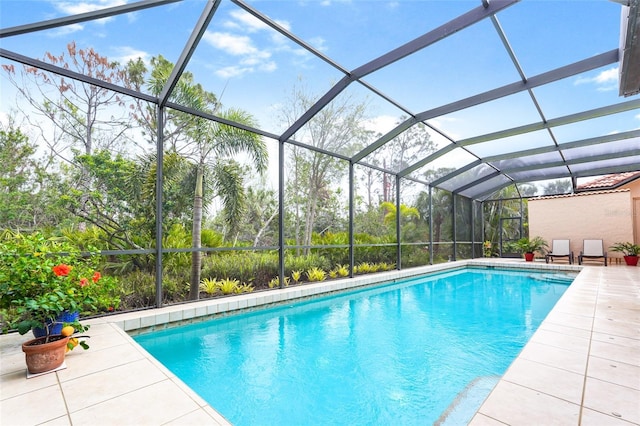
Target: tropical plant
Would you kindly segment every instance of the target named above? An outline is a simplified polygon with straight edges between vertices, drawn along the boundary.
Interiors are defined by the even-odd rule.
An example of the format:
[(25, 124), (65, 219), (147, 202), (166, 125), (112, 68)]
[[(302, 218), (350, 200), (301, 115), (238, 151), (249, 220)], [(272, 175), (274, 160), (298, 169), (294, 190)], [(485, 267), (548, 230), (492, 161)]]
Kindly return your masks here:
[(239, 281), (235, 279), (231, 279), (225, 278), (227, 279), (223, 279), (218, 282), (218, 287), (221, 293), (224, 295), (235, 293), (239, 284)]
[(319, 281), (324, 281), (326, 278), (326, 272), (323, 270), (319, 268), (314, 267), (307, 271), (306, 273), (308, 280), (312, 282)]
[(348, 265), (336, 265), (336, 266), (333, 271), (335, 271), (337, 277), (345, 277), (349, 275), (349, 269)]
[(218, 281), (214, 278), (205, 278), (201, 281), (200, 286), (200, 291), (204, 292), (210, 295), (216, 294), (219, 288)]
[(298, 270), (295, 270), (291, 272), (291, 280), (292, 278), (294, 282), (297, 283), (301, 280), (302, 272)]
[(238, 294), (252, 292), (254, 291), (254, 287), (248, 284), (240, 284), (238, 285), (237, 285), (234, 291), (234, 293)]
[[(165, 121), (172, 127), (164, 129), (168, 151), (179, 153), (190, 162), (190, 179), (183, 181), (192, 185), (187, 190), (193, 194), (192, 239), (192, 258), (189, 297), (192, 301), (198, 299), (202, 265), (201, 237), (203, 213), (208, 201), (204, 199), (206, 191), (221, 200), (223, 218), (228, 235), (236, 236), (239, 221), (245, 213), (244, 170), (236, 160), (239, 154), (246, 154), (251, 160), (253, 168), (260, 174), (267, 169), (268, 155), (265, 143), (257, 134), (235, 127), (177, 111), (167, 112), (173, 116)], [(255, 119), (245, 111), (234, 109), (219, 112), (220, 104), (215, 95), (203, 89), (202, 85), (195, 83), (193, 73), (185, 72), (181, 76), (171, 95), (171, 99), (191, 108), (211, 114), (215, 114), (230, 122), (240, 123), (249, 127), (256, 127)], [(151, 59), (152, 68), (147, 85), (153, 95), (160, 95), (164, 89), (173, 69), (173, 64), (162, 56), (158, 56)], [(149, 105), (143, 105), (137, 113), (138, 121), (153, 139), (157, 128), (154, 111)], [(143, 63), (138, 62), (129, 62), (129, 72), (141, 78), (145, 71)]]
[(548, 248), (548, 244), (541, 236), (537, 236), (530, 239), (525, 237), (520, 239), (516, 242), (516, 246), (520, 252), (525, 253), (541, 252), (547, 248)]
[(630, 242), (617, 242), (611, 246), (611, 250), (617, 252), (621, 252), (625, 256), (636, 256), (640, 255), (640, 245), (634, 244)]

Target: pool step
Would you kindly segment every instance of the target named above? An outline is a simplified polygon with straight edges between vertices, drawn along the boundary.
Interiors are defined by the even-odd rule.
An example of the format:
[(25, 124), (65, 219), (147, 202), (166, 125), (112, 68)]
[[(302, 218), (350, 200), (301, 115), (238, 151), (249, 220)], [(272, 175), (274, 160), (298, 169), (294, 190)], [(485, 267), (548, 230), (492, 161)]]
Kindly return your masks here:
[(450, 405), (434, 423), (434, 425), (441, 426), (454, 426), (465, 425), (469, 423), (475, 413), (480, 407), (491, 391), (500, 380), (500, 376), (494, 375), (490, 376), (480, 376), (471, 381), (456, 397)]

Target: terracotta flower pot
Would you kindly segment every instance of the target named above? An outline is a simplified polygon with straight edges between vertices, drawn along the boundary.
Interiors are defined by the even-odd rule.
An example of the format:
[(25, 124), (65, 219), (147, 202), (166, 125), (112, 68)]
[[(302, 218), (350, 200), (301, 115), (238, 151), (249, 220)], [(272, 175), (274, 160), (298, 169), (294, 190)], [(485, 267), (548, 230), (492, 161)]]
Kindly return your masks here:
[(629, 256), (625, 255), (624, 258), (626, 264), (630, 266), (637, 266), (639, 258), (639, 256)]
[(26, 362), (29, 373), (34, 374), (46, 372), (58, 368), (63, 364), (65, 356), (65, 350), (69, 337), (58, 335), (49, 336), (49, 342), (45, 343), (46, 337), (41, 337), (30, 340), (22, 344), (22, 349), (25, 355)]

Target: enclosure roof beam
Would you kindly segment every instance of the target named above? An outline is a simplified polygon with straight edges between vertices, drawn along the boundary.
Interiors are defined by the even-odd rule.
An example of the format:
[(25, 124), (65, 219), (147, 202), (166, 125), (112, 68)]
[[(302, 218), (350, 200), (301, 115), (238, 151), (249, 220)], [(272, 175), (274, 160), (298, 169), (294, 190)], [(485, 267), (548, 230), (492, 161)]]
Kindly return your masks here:
[(449, 191), (455, 194), (459, 194), (461, 192), (480, 184), (484, 182), (500, 175), (501, 173), (498, 171), (494, 171), (485, 176), (470, 182), (451, 191)]
[(473, 168), (483, 163), (482, 160), (477, 160), (470, 163), (463, 167), (458, 168), (454, 171), (443, 176), (437, 179), (430, 183), (431, 186), (437, 186), (448, 180)]
[[(279, 140), (284, 141), (297, 132), (300, 128), (310, 120), (322, 109), (345, 89), (350, 83), (397, 61), (441, 40), (490, 16), (519, 1), (520, 0), (493, 0), (488, 7), (480, 6), (417, 38), (359, 67), (348, 73), (284, 132)], [(363, 157), (359, 157), (356, 162)]]
[[(475, 161), (467, 165), (439, 178), (430, 183), (436, 187), (466, 171), (483, 163), (486, 163), (495, 167), (495, 165), (489, 164), (498, 161), (519, 158), (562, 150), (601, 144), (626, 139), (636, 138), (640, 137), (640, 130), (631, 131), (613, 134), (564, 143), (557, 146), (552, 145), (491, 156), (485, 157), (481, 160)], [(603, 154), (601, 159), (608, 159), (621, 157), (620, 152)], [(573, 161), (568, 161), (565, 159), (562, 164), (556, 164), (554, 165), (573, 164)], [(630, 152), (636, 152), (634, 147)]]
[[(433, 109), (422, 112), (402, 123), (355, 155), (353, 160), (357, 161), (380, 147), (416, 123), (444, 115), (524, 91), (608, 65), (618, 61), (618, 49), (612, 50), (529, 78), (524, 81), (519, 81), (447, 104)], [(416, 164), (413, 170), (408, 170), (405, 175), (425, 164)]]
[(2, 29), (0, 29), (0, 38), (14, 36), (79, 23), (137, 11), (166, 4), (178, 2), (184, 0), (143, 0), (138, 2), (111, 7), (70, 16), (64, 17), (28, 24)]
[(640, 108), (640, 99), (636, 99), (607, 106), (593, 109), (552, 119), (545, 122), (539, 122), (513, 128), (503, 130), (496, 132), (461, 140), (456, 143), (460, 146), (467, 146), (508, 137), (569, 124), (596, 118), (628, 111), (635, 109)]
[[(474, 199), (483, 199), (501, 189), (514, 183), (527, 183), (542, 180), (556, 179), (574, 177), (587, 177), (591, 176), (615, 173), (620, 173), (632, 171), (640, 171), (640, 163), (632, 168), (628, 165), (616, 166), (610, 166), (592, 169), (587, 170), (569, 175), (566, 173), (559, 173), (532, 180), (522, 179), (518, 179), (506, 184), (502, 184), (481, 193), (472, 195)], [(529, 198), (535, 198), (534, 196)]]
[[(633, 130), (631, 131), (617, 133), (591, 138), (581, 140), (558, 144), (558, 146), (552, 145), (512, 152), (491, 156), (484, 157), (483, 161), (488, 163), (491, 162), (540, 154), (552, 152), (559, 150), (563, 150), (588, 146), (617, 141), (618, 140), (628, 139), (640, 137), (640, 130)], [(612, 153), (611, 158), (617, 157), (616, 153)]]
[(170, 75), (167, 80), (159, 97), (159, 106), (162, 107), (166, 104), (170, 95), (177, 84), (179, 79), (183, 72), (206, 30), (221, 1), (222, 0), (215, 0), (207, 2), (180, 56), (173, 68)]
[(119, 93), (156, 104), (158, 100), (156, 97), (101, 80), (73, 71), (39, 60), (35, 59), (4, 49), (0, 48), (0, 57), (47, 71), (62, 76)]

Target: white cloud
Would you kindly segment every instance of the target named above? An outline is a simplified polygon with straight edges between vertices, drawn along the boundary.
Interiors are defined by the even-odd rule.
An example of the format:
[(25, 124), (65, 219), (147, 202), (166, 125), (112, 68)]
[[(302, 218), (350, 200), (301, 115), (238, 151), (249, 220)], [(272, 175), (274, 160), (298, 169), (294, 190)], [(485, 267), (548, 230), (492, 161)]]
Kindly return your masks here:
[(234, 28), (241, 28), (251, 33), (266, 29), (269, 27), (261, 21), (256, 18), (252, 15), (244, 11), (239, 10), (235, 10), (230, 13), (230, 16), (236, 21), (227, 21), (226, 25), (230, 25)]
[(224, 79), (241, 76), (247, 73), (253, 72), (253, 68), (251, 67), (228, 66), (217, 70), (215, 72), (216, 75)]
[(253, 46), (250, 36), (236, 35), (230, 33), (214, 32), (207, 31), (203, 36), (204, 40), (214, 47), (234, 56), (249, 55), (254, 55), (260, 52)]
[(140, 57), (144, 63), (148, 65), (151, 57), (150, 53), (140, 50), (138, 50), (130, 46), (121, 46), (113, 48), (116, 53), (112, 59), (117, 61), (121, 64), (126, 64), (130, 60), (136, 61)]
[(59, 1), (55, 0), (50, 2), (59, 11), (69, 15), (73, 15), (80, 14), (102, 9), (126, 4), (126, 1), (122, 0), (108, 0), (86, 1)]
[(273, 72), (277, 69), (277, 65), (276, 62), (272, 61), (268, 61), (261, 64), (260, 64), (259, 68), (261, 71), (268, 72)]
[(619, 75), (618, 66), (610, 69), (603, 71), (594, 77), (578, 77), (574, 82), (575, 85), (588, 84), (596, 85), (598, 91), (606, 91), (613, 90), (617, 89), (618, 83), (618, 73)]
[[(227, 31), (206, 31), (203, 37), (204, 41), (213, 47), (231, 55), (239, 58), (237, 64), (229, 65), (217, 70), (214, 74), (226, 78), (240, 76), (247, 73), (260, 71), (265, 72), (274, 72), (279, 66), (272, 56), (277, 53), (287, 52), (305, 60), (310, 56), (306, 50), (291, 45), (287, 38), (247, 12), (239, 10), (229, 12), (229, 18), (222, 25)], [(312, 42), (320, 50), (326, 50), (324, 39), (318, 38)], [(284, 20), (273, 20), (285, 30), (290, 31), (291, 27), (290, 23)], [(262, 42), (264, 46), (256, 47), (253, 37)], [(258, 39), (258, 33), (264, 33), (262, 37)]]
[(398, 121), (398, 117), (387, 115), (379, 115), (381, 116), (374, 117), (364, 122), (363, 125), (366, 130), (372, 131), (376, 133), (385, 134), (395, 127)]
[(216, 71), (215, 74), (223, 78), (237, 77), (257, 70), (265, 72), (272, 72), (277, 69), (277, 65), (274, 61), (270, 59), (272, 55), (269, 51), (256, 48), (249, 36), (232, 34), (227, 32), (211, 32), (207, 31), (203, 37), (203, 39), (215, 48), (233, 56), (240, 57), (238, 64), (224, 67)]
[(76, 23), (53, 29), (46, 34), (50, 37), (60, 37), (80, 31), (84, 29), (83, 25)]

